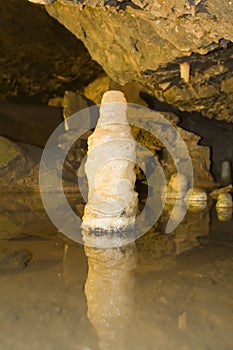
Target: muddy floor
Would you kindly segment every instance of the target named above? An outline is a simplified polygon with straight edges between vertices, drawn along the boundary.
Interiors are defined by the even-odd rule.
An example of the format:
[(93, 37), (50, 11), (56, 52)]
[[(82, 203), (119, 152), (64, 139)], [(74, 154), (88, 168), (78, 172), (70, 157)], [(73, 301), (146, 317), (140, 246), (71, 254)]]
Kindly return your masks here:
[(227, 221), (218, 221), (214, 206), (203, 211), (189, 212), (176, 231), (168, 235), (160, 232), (158, 226), (136, 242), (125, 247), (109, 249), (90, 248), (74, 242), (59, 233), (49, 220), (44, 210), (39, 196), (2, 195), (0, 210), (0, 349), (9, 350), (52, 350), (97, 350), (101, 349), (124, 350), (231, 350), (233, 346), (233, 299), (232, 295), (233, 279), (233, 241), (232, 218)]

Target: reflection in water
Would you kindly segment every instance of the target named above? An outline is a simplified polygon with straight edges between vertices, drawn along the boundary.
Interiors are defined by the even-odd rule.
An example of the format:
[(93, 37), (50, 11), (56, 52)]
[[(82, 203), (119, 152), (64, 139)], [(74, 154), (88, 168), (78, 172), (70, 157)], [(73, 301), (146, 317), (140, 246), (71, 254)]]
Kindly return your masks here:
[(99, 345), (101, 350), (114, 349), (126, 349), (125, 345), (128, 329), (133, 321), (134, 303), (134, 270), (136, 266), (135, 249), (135, 244), (117, 248), (101, 249), (85, 246), (85, 251), (88, 261), (88, 273), (85, 288), (85, 293), (87, 301), (88, 311), (88, 318), (96, 330), (99, 340)]
[[(1, 198), (0, 207), (0, 273), (1, 294), (0, 313), (1, 332), (0, 349), (25, 349), (25, 330), (30, 349), (38, 350), (42, 349), (113, 350), (190, 349), (232, 349), (232, 283), (233, 279), (232, 230), (232, 221), (226, 223), (217, 221), (215, 207), (212, 208), (210, 224), (208, 207), (203, 210), (188, 211), (181, 224), (171, 234), (165, 234), (166, 223), (170, 216), (170, 207), (166, 210), (151, 230), (132, 245), (110, 248), (111, 235), (105, 245), (110, 247), (101, 249), (85, 247), (85, 253), (82, 245), (74, 243), (57, 232), (48, 220), (37, 197)], [(105, 236), (83, 235), (86, 244), (97, 239), (100, 247)], [(202, 249), (194, 249), (187, 254), (178, 255), (200, 244)], [(127, 242), (126, 237), (118, 237), (118, 243)], [(210, 236), (199, 241), (198, 237), (208, 234), (210, 229)], [(85, 283), (85, 296), (82, 290)], [(11, 329), (15, 330), (9, 338)], [(87, 263), (89, 268), (87, 276)]]
[(216, 207), (216, 211), (218, 220), (220, 221), (227, 222), (225, 221), (230, 221), (232, 217), (232, 209), (231, 207), (227, 208)]
[[(209, 226), (210, 220), (209, 211), (207, 207), (206, 202), (198, 202), (188, 207), (188, 210), (184, 218), (180, 224), (176, 228), (173, 232), (172, 235), (174, 239), (175, 243), (175, 254), (179, 254), (187, 250), (191, 249), (199, 244), (197, 238), (203, 236), (209, 235)], [(186, 203), (182, 199), (176, 207), (181, 211), (186, 209)], [(164, 218), (169, 217), (171, 212), (171, 206), (166, 206), (164, 214)], [(172, 220), (176, 220), (175, 216)]]
[[(171, 217), (171, 213), (173, 208), (174, 202), (170, 201), (166, 203), (166, 205), (163, 214), (153, 228), (136, 242), (138, 252), (139, 264), (147, 265), (152, 270), (159, 270), (165, 266), (175, 260), (175, 256), (191, 249), (199, 245), (198, 237), (209, 235), (210, 214), (208, 208), (205, 203), (205, 208), (198, 203), (198, 206), (189, 208), (183, 220), (172, 233), (164, 234), (167, 222)], [(172, 220), (176, 221), (176, 212), (178, 216), (186, 209), (186, 203), (182, 200), (177, 203), (175, 212), (173, 211)], [(166, 256), (170, 259), (165, 259)]]
[(195, 246), (199, 246), (198, 238), (209, 235), (209, 228), (210, 218), (208, 210), (200, 210), (198, 211), (188, 210), (184, 219), (179, 226), (175, 229), (174, 233), (176, 245), (176, 254), (179, 254), (183, 252), (191, 249), (195, 247)]
[[(174, 259), (176, 255), (193, 248), (199, 244), (197, 237), (208, 235), (209, 231), (209, 211), (200, 209), (193, 211), (188, 211), (184, 219), (172, 234), (167, 234), (161, 233), (161, 223), (157, 224), (158, 231), (152, 230), (134, 244), (111, 248), (93, 248), (94, 245), (99, 245), (99, 240), (105, 240), (104, 235), (100, 236), (91, 235), (82, 231), (85, 244), (90, 244), (90, 239), (98, 241), (98, 244), (91, 242), (91, 246), (85, 245), (85, 251), (88, 261), (88, 273), (85, 285), (85, 293), (87, 301), (88, 313), (88, 318), (95, 329), (99, 339), (99, 345), (101, 350), (124, 349), (128, 349), (129, 336), (134, 328), (134, 323), (136, 318), (137, 308), (134, 301), (134, 270), (136, 267), (136, 255), (139, 260), (141, 266), (149, 265), (152, 270), (160, 270), (166, 263), (166, 257)], [(164, 211), (162, 219), (163, 222), (169, 219), (170, 212), (170, 208)], [(179, 208), (182, 212), (185, 208), (181, 205), (185, 202), (181, 201)], [(108, 242), (110, 238), (106, 236)], [(170, 265), (171, 260), (167, 260)]]

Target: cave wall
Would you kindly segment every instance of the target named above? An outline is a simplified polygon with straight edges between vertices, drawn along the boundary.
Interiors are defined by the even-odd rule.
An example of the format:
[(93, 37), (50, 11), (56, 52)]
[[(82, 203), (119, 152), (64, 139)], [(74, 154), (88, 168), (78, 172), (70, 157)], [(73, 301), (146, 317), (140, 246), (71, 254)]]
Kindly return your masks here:
[[(202, 145), (211, 147), (212, 166), (216, 180), (219, 180), (222, 161), (229, 160), (233, 169), (232, 124), (225, 123), (233, 121), (233, 73), (232, 7), (230, 2), (223, 1), (219, 7), (217, 1), (133, 1), (86, 1), (58, 0), (46, 6), (31, 3), (26, 0), (16, 0), (8, 2), (0, 1), (1, 18), (0, 23), (0, 102), (14, 102), (47, 103), (51, 97), (63, 96), (65, 90), (80, 91), (85, 93), (84, 87), (104, 69), (108, 75), (107, 81), (111, 81), (110, 87), (115, 86), (138, 86), (158, 101), (167, 105), (167, 111), (172, 111), (181, 118), (182, 126), (186, 125), (188, 130), (202, 136)], [(5, 113), (7, 105), (0, 109), (0, 134), (17, 141), (20, 134), (18, 130), (23, 118), (26, 125), (35, 119), (34, 128), (21, 127), (21, 131), (26, 130), (31, 143), (43, 147), (45, 142), (38, 133), (38, 124), (44, 127), (43, 135), (47, 137), (54, 125), (61, 121), (61, 112), (49, 123), (44, 122), (51, 114), (33, 112), (34, 119), (29, 116), (26, 121), (26, 113)], [(190, 76), (186, 81), (180, 77), (180, 65), (186, 61), (190, 66)], [(211, 122), (224, 123), (205, 127), (205, 116), (211, 119)], [(194, 117), (198, 115), (197, 129), (193, 129)], [(159, 111), (157, 101), (154, 106), (148, 103), (149, 107)], [(15, 134), (3, 133), (7, 129), (11, 130)], [(25, 141), (25, 133), (22, 132), (21, 142)], [(211, 136), (206, 140), (212, 127)], [(11, 127), (13, 117), (15, 127)], [(35, 128), (38, 138), (34, 133)]]
[(82, 42), (55, 20), (50, 17), (47, 13), (44, 6), (35, 5), (26, 0), (18, 0), (10, 1), (0, 0), (0, 102), (35, 103), (47, 103), (50, 98), (56, 96), (63, 96), (65, 90), (80, 90), (97, 76), (102, 69), (96, 62), (92, 60), (87, 50), (84, 46)]

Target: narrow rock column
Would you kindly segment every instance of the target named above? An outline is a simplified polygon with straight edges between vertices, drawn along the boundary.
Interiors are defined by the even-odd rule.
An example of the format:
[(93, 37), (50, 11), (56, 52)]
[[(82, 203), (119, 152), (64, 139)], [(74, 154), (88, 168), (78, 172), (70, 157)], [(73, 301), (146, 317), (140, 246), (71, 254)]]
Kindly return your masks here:
[(136, 143), (131, 133), (131, 129), (127, 122), (127, 115), (126, 117), (127, 105), (123, 92), (113, 90), (106, 92), (103, 96), (100, 108), (100, 116), (95, 130), (92, 135), (88, 138), (88, 151), (85, 169), (88, 180), (88, 201), (85, 207), (82, 226), (86, 230), (109, 231), (117, 232), (132, 228), (134, 224), (137, 206), (137, 193), (134, 191), (135, 177), (134, 167), (136, 156)]

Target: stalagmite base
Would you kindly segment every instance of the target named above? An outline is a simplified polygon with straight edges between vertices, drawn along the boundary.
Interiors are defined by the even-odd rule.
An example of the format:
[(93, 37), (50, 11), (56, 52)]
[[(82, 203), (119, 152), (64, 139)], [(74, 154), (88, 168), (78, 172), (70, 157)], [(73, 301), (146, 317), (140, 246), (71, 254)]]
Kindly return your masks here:
[(131, 133), (131, 129), (127, 122), (126, 112), (127, 108), (127, 104), (122, 92), (118, 91), (108, 91), (103, 96), (100, 109), (100, 115), (96, 129), (88, 139), (88, 154), (85, 169), (88, 180), (88, 201), (85, 207), (82, 226), (84, 230), (107, 231), (119, 232), (127, 230), (133, 227), (135, 220), (137, 205), (137, 194), (134, 190), (135, 178), (134, 165), (136, 157), (136, 144)]

